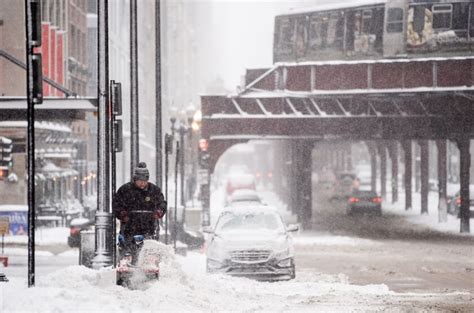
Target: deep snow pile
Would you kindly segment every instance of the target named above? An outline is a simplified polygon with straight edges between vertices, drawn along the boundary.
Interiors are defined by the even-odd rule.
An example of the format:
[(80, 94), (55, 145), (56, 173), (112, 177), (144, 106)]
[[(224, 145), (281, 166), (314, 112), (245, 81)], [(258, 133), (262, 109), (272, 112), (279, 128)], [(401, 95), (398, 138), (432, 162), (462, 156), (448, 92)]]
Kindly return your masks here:
[[(182, 311), (234, 310), (241, 311), (302, 309), (309, 310), (321, 301), (334, 298), (343, 299), (363, 299), (392, 294), (385, 285), (356, 286), (348, 284), (345, 277), (333, 277), (329, 280), (323, 276), (314, 274), (310, 275), (304, 274), (293, 281), (272, 283), (255, 281), (243, 278), (235, 278), (223, 275), (207, 275), (204, 270), (205, 258), (202, 254), (192, 253), (185, 257), (176, 257), (171, 248), (160, 244), (160, 251), (162, 256), (160, 280), (148, 283), (140, 290), (131, 290), (115, 285), (115, 271), (109, 267), (98, 271), (79, 266), (71, 266), (37, 279), (35, 288), (27, 288), (24, 279), (13, 278), (9, 283), (0, 284), (0, 312), (7, 312), (113, 312), (144, 312), (177, 310)], [(333, 305), (340, 308), (345, 308), (345, 304), (341, 302)]]

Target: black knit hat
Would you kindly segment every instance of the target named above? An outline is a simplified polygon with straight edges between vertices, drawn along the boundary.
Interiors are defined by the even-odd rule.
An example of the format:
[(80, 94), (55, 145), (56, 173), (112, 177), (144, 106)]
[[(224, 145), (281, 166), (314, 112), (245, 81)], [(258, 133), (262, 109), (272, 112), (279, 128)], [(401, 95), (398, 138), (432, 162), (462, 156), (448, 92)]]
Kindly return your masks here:
[(134, 180), (139, 180), (148, 181), (150, 176), (145, 162), (140, 162), (134, 170), (133, 179)]

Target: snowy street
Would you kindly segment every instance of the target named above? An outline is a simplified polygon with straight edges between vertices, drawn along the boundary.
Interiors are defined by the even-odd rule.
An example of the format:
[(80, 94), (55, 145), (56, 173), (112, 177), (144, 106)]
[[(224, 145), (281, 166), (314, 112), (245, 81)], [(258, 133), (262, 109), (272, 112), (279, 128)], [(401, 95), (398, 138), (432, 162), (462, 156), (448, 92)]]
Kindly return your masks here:
[[(41, 247), (37, 259), (37, 287), (30, 289), (26, 288), (26, 255), (21, 253), (21, 249), (9, 248), (14, 255), (11, 259), (11, 265), (5, 271), (11, 282), (0, 285), (2, 312), (37, 311), (73, 312), (80, 311), (149, 312), (157, 310), (214, 311), (226, 310), (249, 311), (377, 311), (390, 309), (396, 311), (425, 310), (442, 312), (450, 310), (465, 312), (474, 310), (473, 295), (474, 288), (473, 237), (437, 232), (422, 226), (409, 223), (404, 216), (384, 212), (382, 217), (359, 216), (347, 217), (342, 203), (329, 203), (316, 192), (314, 198), (313, 231), (301, 231), (294, 236), (297, 269), (296, 280), (276, 282), (261, 282), (244, 278), (236, 278), (218, 274), (210, 275), (205, 272), (206, 258), (202, 251), (189, 252), (187, 256), (175, 256), (170, 249), (165, 249), (161, 280), (147, 285), (143, 290), (129, 290), (115, 285), (115, 273), (111, 268), (97, 271), (77, 266), (77, 250), (47, 252), (48, 247)], [(281, 205), (272, 193), (263, 193), (267, 201), (274, 205)], [(220, 193), (216, 192), (213, 200), (218, 202)]]

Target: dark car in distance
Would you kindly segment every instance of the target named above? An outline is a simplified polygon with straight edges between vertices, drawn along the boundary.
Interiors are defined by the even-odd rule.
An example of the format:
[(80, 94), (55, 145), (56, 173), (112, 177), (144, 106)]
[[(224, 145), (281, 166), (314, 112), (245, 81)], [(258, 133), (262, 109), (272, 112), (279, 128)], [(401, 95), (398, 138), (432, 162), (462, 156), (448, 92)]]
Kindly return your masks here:
[(382, 215), (382, 207), (381, 209), (382, 198), (372, 191), (360, 190), (354, 190), (348, 200), (347, 209), (347, 214), (351, 215), (355, 214), (364, 213), (374, 214), (379, 216)]

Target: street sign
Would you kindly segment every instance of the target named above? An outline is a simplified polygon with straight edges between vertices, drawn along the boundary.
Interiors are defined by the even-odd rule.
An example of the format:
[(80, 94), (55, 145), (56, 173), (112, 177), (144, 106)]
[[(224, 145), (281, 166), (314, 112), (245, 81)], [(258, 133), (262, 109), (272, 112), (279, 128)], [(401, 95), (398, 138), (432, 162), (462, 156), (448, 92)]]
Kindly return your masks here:
[(197, 173), (198, 181), (198, 185), (207, 185), (209, 182), (209, 171), (205, 169), (199, 169)]
[(0, 235), (7, 235), (9, 232), (9, 217), (0, 217)]

